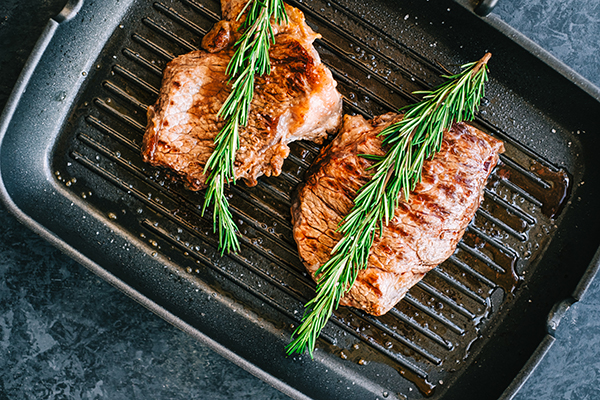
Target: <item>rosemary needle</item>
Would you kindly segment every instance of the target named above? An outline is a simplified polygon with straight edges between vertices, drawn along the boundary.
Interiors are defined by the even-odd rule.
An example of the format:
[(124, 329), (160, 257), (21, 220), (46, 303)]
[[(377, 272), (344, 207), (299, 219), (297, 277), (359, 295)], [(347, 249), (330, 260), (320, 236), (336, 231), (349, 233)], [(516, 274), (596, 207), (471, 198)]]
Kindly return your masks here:
[(460, 73), (453, 75), (441, 75), (448, 81), (433, 90), (413, 92), (424, 96), (420, 102), (403, 108), (404, 116), (401, 120), (386, 127), (379, 135), (387, 149), (385, 156), (363, 156), (376, 161), (371, 168), (373, 172), (372, 179), (359, 189), (350, 213), (342, 219), (337, 231), (344, 235), (333, 249), (331, 258), (317, 270), (316, 296), (306, 304), (306, 309), (301, 323), (294, 332), (295, 338), (286, 348), (288, 354), (302, 353), (308, 348), (311, 357), (319, 334), (339, 304), (340, 300), (352, 287), (360, 270), (366, 268), (370, 251), (377, 233), (381, 234), (393, 216), (403, 193), (405, 200), (421, 179), (422, 164), (441, 149), (444, 130), (450, 129), (453, 122), (472, 120), (483, 96), (487, 79), (487, 63), (492, 54), (487, 53), (481, 60), (463, 65)]
[(202, 215), (213, 201), (213, 231), (218, 232), (220, 253), (239, 251), (239, 243), (236, 233), (238, 229), (229, 210), (229, 204), (224, 192), (226, 185), (235, 180), (234, 166), (236, 154), (240, 143), (240, 127), (246, 126), (254, 91), (255, 74), (262, 75), (270, 73), (269, 51), (271, 43), (275, 43), (275, 37), (271, 22), (272, 17), (277, 24), (288, 20), (283, 0), (250, 0), (237, 17), (238, 21), (247, 10), (246, 18), (238, 28), (244, 32), (235, 44), (236, 50), (228, 64), (226, 72), (229, 76), (229, 82), (233, 81), (231, 92), (219, 111), (217, 115), (225, 120), (225, 124), (214, 139), (215, 147), (205, 166), (205, 173), (210, 171), (206, 182), (208, 186), (202, 211)]

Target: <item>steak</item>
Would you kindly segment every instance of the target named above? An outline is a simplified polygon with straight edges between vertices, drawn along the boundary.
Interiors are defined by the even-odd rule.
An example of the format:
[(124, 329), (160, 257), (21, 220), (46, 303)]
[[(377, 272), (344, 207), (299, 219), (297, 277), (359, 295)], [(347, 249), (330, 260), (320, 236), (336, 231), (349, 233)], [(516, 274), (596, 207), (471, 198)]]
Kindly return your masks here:
[[(441, 151), (424, 163), (421, 181), (405, 202), (403, 195), (393, 217), (381, 235), (377, 235), (370, 252), (367, 269), (360, 271), (353, 287), (342, 299), (340, 304), (362, 309), (373, 315), (382, 315), (391, 309), (426, 273), (451, 256), (480, 204), (487, 178), (504, 149), (502, 142), (465, 123), (455, 123), (444, 135)], [(299, 187), (292, 206), (293, 233), (301, 259), (313, 277), (320, 266), (330, 258), (332, 249), (342, 236), (336, 230), (342, 218), (350, 212), (358, 189), (368, 181), (370, 176), (367, 169), (374, 163), (359, 155), (366, 154), (385, 155), (381, 140), (377, 135), (390, 124), (401, 119), (401, 115), (389, 113), (369, 121), (360, 116), (345, 116), (341, 132), (321, 153), (309, 170), (307, 180)]]
[[(336, 131), (341, 121), (342, 100), (330, 71), (323, 65), (312, 43), (319, 36), (306, 24), (303, 13), (286, 4), (289, 23), (274, 26), (276, 43), (270, 48), (271, 74), (257, 78), (247, 126), (240, 129), (240, 146), (236, 155), (234, 175), (238, 179), (242, 179), (250, 186), (256, 185), (259, 175), (280, 175), (284, 159), (289, 155), (289, 143), (296, 140), (309, 140), (320, 144), (329, 132)], [(217, 114), (230, 92), (226, 70), (229, 61), (234, 53), (233, 45), (240, 36), (238, 28), (242, 20), (237, 20), (238, 13), (243, 9), (245, 1), (222, 1), (223, 17), (203, 39), (201, 50), (182, 55), (169, 62), (165, 70), (159, 95), (155, 104), (148, 107), (146, 132), (143, 139), (142, 154), (144, 160), (152, 165), (170, 168), (182, 176), (188, 189), (199, 190), (205, 187), (204, 167), (215, 146), (213, 140), (225, 123)]]

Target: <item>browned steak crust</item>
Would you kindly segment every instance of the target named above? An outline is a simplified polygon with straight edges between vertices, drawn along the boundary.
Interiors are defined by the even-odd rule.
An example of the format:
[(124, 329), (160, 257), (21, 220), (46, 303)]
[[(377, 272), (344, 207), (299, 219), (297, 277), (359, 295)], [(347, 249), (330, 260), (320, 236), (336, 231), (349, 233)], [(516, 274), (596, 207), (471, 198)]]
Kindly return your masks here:
[[(371, 250), (367, 269), (360, 271), (356, 283), (340, 304), (360, 308), (373, 315), (382, 315), (391, 309), (426, 273), (452, 255), (467, 226), (479, 206), (487, 178), (504, 149), (502, 142), (465, 123), (455, 123), (451, 130), (445, 133), (441, 151), (431, 160), (426, 161), (423, 168), (422, 180), (411, 194), (408, 202), (401, 200), (393, 218), (384, 229), (382, 237), (377, 237)], [(342, 236), (335, 231), (341, 219), (350, 211), (357, 190), (369, 180), (366, 170), (372, 163), (358, 154), (384, 154), (378, 133), (391, 123), (402, 118), (396, 114), (387, 114), (368, 121), (360, 116), (345, 116), (341, 131), (331, 144), (324, 149), (309, 171), (307, 180), (299, 189), (292, 207), (294, 234), (300, 255), (307, 269), (313, 276), (317, 270), (330, 256), (332, 248)]]
[[(255, 185), (257, 176), (264, 175), (280, 175), (283, 162), (289, 153), (288, 143), (297, 140), (310, 140), (320, 143), (327, 134), (336, 130), (341, 120), (342, 101), (330, 71), (322, 64), (312, 42), (318, 37), (305, 22), (304, 16), (299, 10), (286, 5), (290, 24), (275, 26), (276, 44), (271, 47), (270, 55), (272, 67), (271, 74), (257, 79), (247, 127), (240, 130), (240, 147), (236, 155), (235, 168), (236, 179), (244, 179), (248, 185)], [(148, 122), (143, 141), (142, 155), (145, 161), (156, 166), (168, 167), (181, 175), (190, 189), (199, 190), (205, 187), (204, 167), (214, 148), (214, 138), (225, 123), (216, 116), (230, 91), (225, 71), (233, 52), (233, 43), (239, 38), (237, 14), (243, 5), (241, 1), (224, 1), (222, 5), (225, 20), (216, 24), (203, 40), (202, 45), (204, 49), (179, 56), (170, 62), (165, 69), (161, 89), (156, 103), (148, 108)]]

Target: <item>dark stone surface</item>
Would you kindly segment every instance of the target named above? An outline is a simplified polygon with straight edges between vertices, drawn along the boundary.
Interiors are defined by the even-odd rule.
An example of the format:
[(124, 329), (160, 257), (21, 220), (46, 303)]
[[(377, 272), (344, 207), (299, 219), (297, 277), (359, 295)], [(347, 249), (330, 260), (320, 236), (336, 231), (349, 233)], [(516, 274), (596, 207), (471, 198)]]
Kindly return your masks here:
[(600, 0), (500, 0), (493, 12), (504, 21), (521, 32), (596, 85), (600, 87)]
[(585, 296), (569, 308), (560, 322), (554, 336), (556, 338), (548, 352), (528, 378), (527, 382), (514, 397), (513, 400), (546, 399), (569, 400), (573, 399), (590, 400), (600, 399), (600, 361), (598, 357), (600, 353), (600, 279), (596, 279), (587, 291)]
[[(0, 399), (283, 399), (287, 397), (165, 322), (61, 253), (17, 222), (15, 218), (0, 205)], [(521, 31), (596, 84), (600, 85), (600, 0), (501, 0), (495, 12), (501, 18)], [(563, 339), (552, 358), (545, 361), (549, 370), (540, 369), (541, 378), (550, 373), (552, 384), (540, 380), (540, 387), (524, 394), (523, 398), (554, 399), (596, 398), (600, 397), (597, 353), (600, 339), (595, 335), (600, 306), (590, 300), (573, 308), (560, 328), (559, 337)], [(21, 69), (48, 19), (59, 12), (66, 0), (1, 0), (0, 5), (0, 110), (4, 105)], [(572, 328), (583, 320), (589, 320), (591, 328)]]
[(167, 323), (121, 293), (23, 227), (2, 207), (0, 211), (0, 335), (0, 399), (252, 399), (283, 399), (287, 397)]
[(1, 0), (0, 5), (0, 109), (3, 109), (11, 90), (33, 47), (49, 19), (59, 13), (67, 0), (27, 0), (23, 1), (13, 0)]

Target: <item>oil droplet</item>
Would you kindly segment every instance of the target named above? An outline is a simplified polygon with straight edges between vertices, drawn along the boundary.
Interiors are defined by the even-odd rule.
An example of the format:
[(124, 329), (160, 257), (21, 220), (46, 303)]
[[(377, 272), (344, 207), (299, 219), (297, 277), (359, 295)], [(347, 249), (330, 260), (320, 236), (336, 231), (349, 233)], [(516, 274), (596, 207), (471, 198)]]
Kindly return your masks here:
[(61, 91), (56, 95), (55, 100), (60, 102), (65, 100), (67, 96), (67, 93), (65, 91)]

